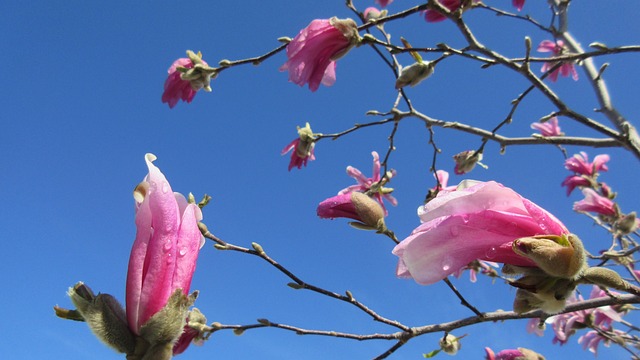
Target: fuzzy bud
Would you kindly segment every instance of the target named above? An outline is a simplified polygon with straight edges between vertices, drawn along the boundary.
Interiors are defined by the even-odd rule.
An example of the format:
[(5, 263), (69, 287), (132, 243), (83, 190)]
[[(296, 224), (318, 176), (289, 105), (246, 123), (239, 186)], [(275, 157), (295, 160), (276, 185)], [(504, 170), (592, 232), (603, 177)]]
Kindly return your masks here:
[(417, 62), (409, 66), (401, 69), (400, 76), (396, 79), (395, 88), (399, 89), (408, 85), (412, 87), (418, 84), (425, 79), (432, 75), (434, 71), (433, 63), (425, 61)]
[(441, 339), (440, 340), (439, 344), (442, 350), (446, 353), (450, 355), (455, 355), (461, 347), (461, 343), (457, 337), (451, 334), (447, 334), (446, 336)]
[(353, 223), (357, 228), (361, 229), (383, 231), (387, 228), (384, 223), (384, 211), (379, 203), (362, 193), (358, 192), (352, 192), (344, 194), (338, 195), (325, 200), (318, 205), (317, 212), (318, 216), (322, 218), (339, 218), (337, 217), (350, 218), (358, 221), (361, 223)]
[(537, 266), (547, 274), (553, 277), (568, 279), (575, 279), (586, 266), (586, 255), (581, 240), (575, 235), (569, 234), (567, 235), (542, 235), (517, 239), (512, 243), (512, 248), (515, 253), (528, 258), (535, 262)]
[(123, 353), (132, 353), (135, 346), (134, 336), (128, 328), (125, 311), (116, 299), (112, 296), (108, 294), (100, 294), (96, 297), (91, 289), (82, 282), (78, 282), (74, 287), (69, 289), (68, 293), (73, 303), (92, 331), (100, 340), (117, 351)]

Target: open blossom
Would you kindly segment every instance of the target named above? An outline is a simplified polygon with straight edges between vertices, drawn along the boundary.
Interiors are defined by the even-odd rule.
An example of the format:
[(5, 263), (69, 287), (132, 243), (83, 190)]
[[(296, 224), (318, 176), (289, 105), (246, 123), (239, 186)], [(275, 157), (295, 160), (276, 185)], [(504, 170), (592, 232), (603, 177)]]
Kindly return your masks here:
[(531, 124), (531, 128), (540, 131), (541, 135), (546, 137), (555, 136), (560, 136), (565, 135), (561, 131), (558, 121), (557, 117), (554, 116), (545, 122), (535, 122)]
[[(211, 91), (209, 83), (211, 78), (215, 73), (214, 69), (209, 67), (207, 63), (203, 60), (200, 53), (196, 54), (191, 51), (187, 51), (189, 58), (181, 58), (175, 61), (168, 70), (168, 76), (164, 85), (164, 91), (162, 97), (162, 102), (167, 104), (172, 109), (177, 103), (180, 100), (190, 103), (201, 88), (207, 91)], [(182, 68), (188, 70), (184, 72), (179, 70)]]
[(628, 334), (626, 332), (615, 329), (609, 331), (613, 333), (609, 338), (603, 337), (598, 331), (592, 330), (589, 331), (578, 339), (578, 343), (582, 345), (584, 350), (588, 350), (597, 356), (598, 345), (602, 342), (604, 342), (605, 347), (609, 347), (612, 338), (621, 337)]
[[(374, 151), (372, 152), (373, 160), (373, 164), (372, 177), (368, 178), (364, 176), (360, 170), (349, 165), (346, 170), (348, 175), (357, 181), (357, 185), (352, 185), (342, 190), (337, 194), (344, 194), (352, 192), (363, 192), (361, 193), (371, 192), (371, 196), (378, 201), (378, 202), (382, 207), (386, 217), (387, 213), (383, 203), (383, 198), (390, 202), (393, 206), (397, 206), (397, 200), (390, 194), (394, 189), (382, 187), (385, 184), (380, 184), (381, 176), (381, 166), (378, 153)], [(395, 175), (395, 171), (392, 170), (387, 173), (387, 179), (391, 179)]]
[(496, 354), (494, 352), (491, 348), (487, 347), (485, 349), (486, 355), (485, 359), (488, 360), (544, 360), (545, 358), (541, 355), (529, 349), (524, 348), (512, 349), (506, 349), (501, 351)]
[(574, 172), (578, 174), (591, 176), (601, 171), (607, 171), (608, 169), (606, 164), (610, 159), (609, 155), (605, 154), (600, 154), (595, 157), (593, 162), (589, 162), (588, 156), (586, 152), (581, 152), (578, 154), (576, 154), (566, 160), (564, 164), (566, 169)]
[(141, 328), (157, 313), (164, 308), (171, 296), (179, 289), (186, 296), (189, 291), (199, 251), (203, 240), (197, 224), (202, 218), (201, 210), (196, 204), (190, 204), (180, 193), (174, 193), (165, 177), (152, 162), (157, 158), (153, 155), (148, 153), (145, 158), (149, 172), (143, 182), (139, 184), (134, 193), (136, 212), (135, 218), (137, 233), (131, 252), (128, 268), (126, 290), (126, 310), (129, 327), (134, 333), (139, 335)]
[[(593, 162), (589, 162), (588, 154), (584, 152), (580, 152), (565, 160), (564, 166), (568, 170), (574, 172), (574, 174), (568, 176), (563, 181), (561, 186), (567, 186), (567, 196), (577, 187), (579, 188), (594, 187), (599, 172), (609, 170), (606, 164), (610, 159), (609, 155), (605, 154), (600, 154), (595, 157)], [(605, 183), (600, 184), (601, 189), (605, 195), (611, 192)]]
[(566, 227), (550, 213), (506, 187), (495, 182), (473, 182), (463, 181), (455, 190), (442, 189), (435, 198), (417, 210), (422, 224), (394, 248), (393, 253), (399, 257), (397, 275), (401, 277), (411, 277), (420, 284), (426, 285), (434, 283), (457, 271), (477, 259), (527, 267), (537, 266), (534, 261), (515, 252), (512, 245), (516, 239), (538, 235), (557, 235), (568, 234)]
[[(537, 51), (542, 52), (551, 52), (553, 56), (558, 56), (563, 55), (565, 49), (563, 40), (558, 40), (554, 42), (549, 40), (544, 40), (538, 45)], [(549, 75), (550, 79), (555, 82), (560, 74), (564, 77), (572, 76), (573, 79), (577, 81), (578, 79), (578, 75), (573, 62), (562, 62), (562, 64)], [(542, 72), (544, 73), (548, 71), (556, 65), (556, 62), (545, 62), (541, 69)]]
[[(601, 307), (588, 309), (567, 313), (552, 316), (545, 322), (550, 323), (555, 334), (553, 343), (565, 344), (571, 336), (575, 334), (577, 330), (583, 329), (587, 325), (593, 326), (607, 331), (611, 330), (613, 321), (620, 322), (623, 315), (610, 306), (603, 306)], [(582, 344), (584, 348), (596, 353), (598, 345), (604, 338), (596, 332), (592, 330), (579, 338), (578, 342)], [(592, 299), (609, 296), (601, 289), (594, 285), (588, 299)], [(566, 301), (572, 303), (585, 300), (581, 295), (576, 297), (575, 294)]]
[(301, 86), (308, 84), (310, 91), (316, 91), (321, 83), (326, 86), (334, 85), (336, 78), (336, 60), (345, 55), (359, 40), (357, 25), (352, 19), (339, 19), (335, 17), (329, 19), (315, 19), (295, 37), (287, 46), (286, 51), (288, 60), (280, 69), (280, 71), (289, 71), (289, 81)]
[(592, 212), (608, 216), (612, 216), (617, 214), (615, 203), (609, 199), (599, 194), (594, 190), (590, 188), (583, 188), (582, 191), (585, 198), (582, 200), (575, 202), (573, 208), (576, 211), (588, 212)]
[(567, 190), (567, 196), (571, 194), (572, 191), (577, 187), (588, 187), (592, 185), (591, 181), (587, 178), (583, 176), (577, 175), (571, 175), (573, 176), (569, 176), (562, 182), (561, 186), (566, 186)]
[(305, 127), (302, 128), (298, 127), (298, 138), (295, 139), (290, 143), (281, 151), (281, 156), (291, 151), (292, 152), (288, 168), (289, 171), (296, 166), (299, 170), (304, 166), (306, 166), (309, 160), (315, 160), (314, 152), (315, 142), (315, 137), (310, 127), (310, 123), (306, 123)]

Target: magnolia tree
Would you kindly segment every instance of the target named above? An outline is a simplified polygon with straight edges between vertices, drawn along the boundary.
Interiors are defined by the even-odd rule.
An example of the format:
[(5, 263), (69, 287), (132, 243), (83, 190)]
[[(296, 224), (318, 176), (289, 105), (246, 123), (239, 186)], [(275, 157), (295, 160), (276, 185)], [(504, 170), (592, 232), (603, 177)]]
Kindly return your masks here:
[[(258, 242), (224, 239), (216, 235), (203, 209), (212, 198), (174, 193), (166, 177), (154, 163), (157, 157), (149, 153), (144, 156), (149, 173), (134, 190), (136, 233), (131, 250), (126, 285), (125, 307), (109, 294), (96, 292), (80, 281), (67, 291), (75, 310), (55, 306), (58, 317), (85, 322), (99, 339), (130, 359), (168, 359), (187, 350), (191, 342), (202, 343), (221, 332), (231, 331), (240, 334), (262, 328), (305, 335), (350, 339), (354, 341), (387, 341), (386, 351), (370, 354), (378, 360), (399, 353), (410, 340), (435, 332), (440, 340), (418, 356), (433, 357), (440, 353), (455, 354), (480, 323), (527, 319), (529, 333), (552, 333), (554, 345), (577, 341), (584, 349), (596, 353), (600, 344), (614, 345), (625, 350), (631, 358), (638, 358), (640, 341), (628, 316), (640, 300), (639, 271), (634, 267), (640, 223), (633, 209), (624, 209), (617, 203), (615, 185), (603, 182), (610, 156), (595, 148), (621, 148), (640, 161), (640, 138), (635, 128), (612, 104), (606, 82), (608, 63), (596, 64), (599, 57), (640, 51), (638, 46), (581, 45), (568, 26), (571, 12), (570, 0), (531, 1), (515, 0), (508, 6), (499, 1), (433, 0), (413, 6), (397, 2), (377, 0), (373, 3), (346, 1), (352, 18), (312, 19), (296, 36), (278, 38), (281, 44), (265, 54), (243, 60), (214, 60), (190, 50), (169, 67), (161, 100), (171, 108), (188, 105), (200, 91), (211, 92), (217, 76), (231, 76), (245, 64), (260, 65), (273, 57), (287, 55), (277, 70), (288, 73), (289, 81), (315, 92), (340, 80), (337, 63), (362, 49), (371, 49), (369, 61), (379, 62), (396, 81), (392, 108), (364, 111), (369, 119), (334, 133), (320, 133), (308, 123), (298, 127), (297, 134), (282, 150), (290, 171), (306, 171), (313, 166), (316, 146), (331, 146), (327, 140), (341, 140), (370, 127), (390, 128), (386, 151), (371, 151), (374, 166), (370, 176), (349, 165), (346, 173), (356, 181), (317, 205), (317, 216), (323, 219), (348, 218), (353, 229), (368, 230), (372, 241), (385, 241), (398, 262), (394, 274), (426, 287), (443, 281), (460, 303), (460, 311), (447, 322), (409, 324), (392, 319), (361, 301), (350, 291), (330, 289), (310, 283), (286, 265), (287, 259), (274, 259)], [(225, 253), (241, 253), (245, 262), (257, 258), (289, 280), (289, 287), (353, 306), (353, 312), (364, 313), (388, 330), (374, 333), (353, 333), (330, 329), (321, 330), (264, 319), (242, 325), (217, 322), (208, 309), (193, 307), (199, 292), (190, 290), (197, 260), (207, 262), (214, 248)], [(411, 94), (444, 71), (454, 71), (460, 62), (475, 64), (478, 72), (502, 67), (523, 85), (521, 92), (514, 94), (506, 117), (479, 125), (429, 116), (429, 107), (413, 102)], [(549, 166), (565, 172), (564, 186), (567, 195), (581, 191), (584, 198), (574, 203), (557, 198), (595, 226), (592, 234), (576, 233), (554, 214), (519, 194), (517, 184), (504, 184), (505, 174), (491, 172), (481, 160), (498, 157), (507, 147), (531, 146), (532, 159), (539, 147), (556, 147), (565, 161), (549, 161)], [(390, 184), (399, 175), (392, 168), (398, 131), (410, 119), (420, 121), (427, 128), (432, 178), (415, 179), (424, 184), (424, 197), (413, 204), (398, 204)], [(506, 51), (485, 45), (467, 18), (482, 12), (485, 21), (509, 21), (547, 38), (536, 41), (527, 36)], [(468, 272), (472, 283), (483, 277), (491, 278), (494, 286), (475, 289), (492, 297), (511, 298), (512, 309), (479, 310), (449, 279)], [(554, 89), (560, 82), (577, 82), (592, 89), (597, 101), (595, 114), (576, 109)], [(474, 354), (491, 359), (543, 359), (542, 350), (522, 348), (492, 348), (488, 338), (485, 347)], [(399, 233), (388, 219), (395, 206), (417, 206), (416, 228), (409, 233)], [(469, 134), (473, 139), (451, 159), (441, 155), (444, 149), (455, 145), (439, 143), (436, 136), (443, 130)], [(423, 42), (421, 32), (447, 21), (463, 41), (455, 46), (449, 41)], [(518, 113), (520, 119), (532, 119), (533, 135), (504, 135)], [(411, 17), (424, 17), (424, 29), (407, 29), (405, 34), (387, 30)], [(534, 95), (545, 100), (546, 108), (521, 114), (521, 107)], [(547, 18), (527, 16), (527, 7), (547, 7)], [(472, 171), (487, 171), (495, 181), (474, 181)], [(459, 183), (450, 182), (450, 172), (463, 176)], [(562, 124), (571, 124), (572, 133), (562, 133)], [(499, 151), (489, 150), (488, 144), (499, 144)], [(563, 192), (558, 185), (548, 196)], [(355, 99), (336, 99), (358, 105)], [(579, 146), (594, 151), (573, 151)]]

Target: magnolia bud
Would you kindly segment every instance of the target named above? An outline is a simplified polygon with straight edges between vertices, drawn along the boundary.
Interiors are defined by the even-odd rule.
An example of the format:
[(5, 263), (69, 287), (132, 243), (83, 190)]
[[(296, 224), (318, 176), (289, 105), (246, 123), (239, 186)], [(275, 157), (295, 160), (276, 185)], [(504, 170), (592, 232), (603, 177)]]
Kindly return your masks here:
[(94, 334), (103, 342), (107, 345), (122, 353), (132, 353), (135, 347), (135, 342), (134, 337), (128, 326), (124, 309), (114, 297), (108, 294), (100, 294), (96, 297), (91, 289), (82, 282), (78, 282), (74, 287), (69, 289), (68, 294), (79, 312), (82, 316)]
[(524, 313), (533, 310), (540, 309), (549, 314), (554, 314), (558, 313), (564, 309), (566, 305), (566, 301), (576, 287), (576, 282), (568, 279), (563, 279), (551, 277), (544, 275), (528, 275), (510, 283), (513, 286), (518, 288), (513, 306), (516, 313)]
[(168, 343), (173, 344), (182, 333), (186, 321), (188, 308), (192, 306), (197, 296), (197, 291), (188, 296), (184, 295), (181, 289), (177, 289), (169, 298), (166, 305), (158, 312), (151, 317), (140, 329), (140, 336), (150, 343), (153, 346), (160, 343)]
[(424, 61), (422, 62), (417, 62), (409, 66), (401, 69), (400, 75), (397, 79), (395, 84), (395, 88), (398, 89), (408, 85), (413, 87), (418, 84), (425, 79), (432, 75), (434, 71), (434, 65), (430, 62)]
[(333, 17), (329, 19), (331, 25), (340, 31), (350, 44), (347, 48), (333, 55), (331, 58), (332, 61), (336, 61), (348, 53), (352, 48), (360, 43), (360, 37), (358, 31), (358, 27), (355, 21), (349, 18), (345, 19), (340, 19), (336, 17)]
[(517, 239), (513, 242), (512, 247), (514, 252), (530, 259), (535, 262), (537, 266), (550, 276), (568, 279), (575, 279), (586, 266), (586, 257), (583, 245), (579, 238), (572, 234), (558, 236), (556, 235), (542, 235)]
[(477, 165), (485, 166), (479, 162), (482, 160), (482, 153), (472, 150), (467, 150), (452, 156), (456, 164), (454, 169), (454, 173), (458, 175), (465, 174), (469, 172)]
[(451, 355), (455, 355), (461, 347), (461, 343), (457, 337), (451, 334), (447, 334), (445, 337), (440, 340), (439, 344), (442, 350), (446, 353)]

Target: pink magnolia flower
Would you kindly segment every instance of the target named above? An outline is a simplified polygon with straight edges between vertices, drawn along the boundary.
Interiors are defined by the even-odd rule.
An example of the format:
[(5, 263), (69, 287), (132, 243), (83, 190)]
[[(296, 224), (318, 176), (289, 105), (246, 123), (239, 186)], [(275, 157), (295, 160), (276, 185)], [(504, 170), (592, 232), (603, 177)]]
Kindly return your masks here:
[[(211, 77), (215, 75), (215, 69), (209, 67), (207, 63), (203, 60), (200, 53), (196, 54), (191, 51), (187, 51), (188, 58), (181, 58), (175, 61), (168, 70), (168, 76), (164, 85), (164, 91), (162, 97), (162, 102), (168, 104), (171, 109), (181, 100), (190, 103), (195, 96), (196, 92), (203, 88), (206, 91), (212, 91), (209, 84)], [(180, 68), (189, 69), (185, 72), (180, 71)]]
[(456, 175), (460, 175), (465, 174), (473, 170), (477, 164), (485, 168), (487, 167), (481, 163), (483, 154), (474, 150), (467, 150), (454, 155), (453, 158), (455, 163), (454, 172)]
[(565, 135), (561, 131), (558, 121), (557, 117), (554, 116), (547, 121), (543, 123), (539, 122), (535, 122), (531, 124), (531, 128), (540, 131), (541, 135), (546, 137), (553, 136), (560, 136)]
[[(604, 346), (609, 347), (611, 342), (610, 338), (603, 337), (600, 333), (594, 330), (590, 330), (590, 331), (583, 335), (578, 339), (578, 343), (582, 345), (584, 350), (588, 350), (597, 356), (597, 352), (599, 344), (604, 341)], [(616, 329), (608, 331), (613, 332), (613, 336), (621, 336), (628, 335), (624, 332)]]
[(310, 127), (310, 123), (306, 123), (306, 126), (302, 128), (298, 127), (298, 137), (290, 143), (281, 151), (281, 156), (291, 151), (292, 152), (288, 168), (289, 171), (296, 166), (300, 170), (302, 166), (306, 166), (309, 160), (315, 160), (314, 152), (315, 142), (316, 139)]
[(392, 0), (375, 0), (375, 3), (379, 4), (380, 6), (384, 8), (385, 7), (394, 1)]
[(519, 11), (521, 11), (525, 3), (525, 0), (512, 0), (512, 5)]
[(585, 198), (582, 200), (575, 202), (573, 208), (576, 211), (588, 212), (592, 212), (608, 216), (612, 216), (617, 214), (615, 203), (609, 199), (600, 195), (594, 190), (590, 188), (583, 188), (582, 191)]
[(202, 218), (200, 208), (194, 204), (188, 204), (187, 200), (180, 193), (174, 193), (162, 172), (152, 162), (157, 158), (152, 154), (146, 154), (145, 158), (149, 172), (145, 179), (134, 191), (134, 197), (136, 201), (136, 215), (135, 219), (137, 230), (136, 238), (133, 245), (128, 268), (126, 290), (126, 312), (130, 329), (136, 334), (140, 335), (140, 328), (155, 314), (165, 307), (168, 299), (177, 289), (181, 289), (183, 294), (188, 294), (198, 255), (203, 240), (197, 224)]
[[(392, 189), (383, 187), (384, 184), (380, 184), (381, 176), (381, 166), (378, 153), (374, 151), (372, 152), (373, 160), (373, 164), (372, 177), (368, 178), (364, 176), (360, 170), (349, 165), (346, 170), (348, 175), (356, 180), (358, 184), (356, 185), (352, 185), (338, 192), (339, 195), (354, 192), (371, 192), (371, 194), (378, 202), (382, 207), (386, 216), (388, 212), (384, 206), (382, 198), (386, 199), (389, 203), (396, 207), (398, 201), (391, 195)], [(387, 179), (391, 179), (395, 175), (395, 171), (393, 170), (387, 173)]]
[(593, 162), (589, 162), (588, 156), (586, 152), (581, 152), (578, 154), (576, 154), (566, 160), (565, 161), (564, 165), (567, 170), (572, 171), (578, 174), (591, 176), (601, 171), (607, 171), (608, 169), (606, 164), (610, 159), (609, 155), (605, 154), (600, 154), (595, 157)]
[(193, 64), (189, 58), (180, 58), (174, 62), (168, 70), (168, 76), (164, 85), (164, 91), (162, 97), (162, 102), (168, 104), (170, 108), (173, 108), (177, 103), (180, 100), (191, 103), (197, 91), (192, 89), (189, 81), (181, 79), (181, 73), (177, 69), (178, 67), (193, 68)]
[(317, 215), (321, 218), (329, 219), (340, 218), (348, 218), (356, 220), (365, 225), (369, 229), (384, 230), (384, 213), (382, 208), (377, 202), (366, 195), (359, 192), (351, 192), (332, 197), (321, 202), (317, 209)]
[(465, 180), (454, 190), (443, 190), (432, 200), (417, 210), (422, 224), (394, 248), (393, 253), (399, 257), (397, 275), (401, 277), (411, 277), (417, 282), (424, 285), (432, 284), (444, 278), (477, 259), (521, 266), (537, 266), (533, 261), (514, 252), (512, 248), (513, 241), (520, 238), (538, 235), (560, 235), (569, 233), (565, 226), (551, 214), (507, 187), (495, 182), (476, 182)]
[(488, 360), (533, 360), (537, 359), (541, 360), (545, 358), (540, 355), (531, 350), (525, 348), (511, 349), (506, 349), (501, 351), (496, 354), (494, 352), (491, 348), (485, 347), (486, 356), (485, 359)]
[[(446, 16), (436, 10), (428, 9), (423, 12), (426, 22), (440, 22), (445, 20)], [(461, 0), (438, 0), (442, 6), (446, 7), (449, 11), (454, 11), (461, 7)]]
[(540, 337), (544, 336), (544, 328), (539, 327), (540, 319), (538, 318), (532, 318), (527, 322), (526, 329), (527, 333), (532, 333)]
[[(547, 319), (547, 323), (551, 323), (555, 336), (552, 342), (555, 343), (565, 344), (571, 336), (575, 334), (577, 330), (583, 329), (587, 325), (596, 327), (606, 331), (611, 331), (613, 321), (619, 322), (622, 321), (622, 314), (618, 312), (610, 306), (603, 306), (603, 307), (581, 310), (573, 312), (556, 315)], [(596, 353), (598, 344), (607, 338), (600, 335), (597, 331), (592, 330), (578, 338), (578, 343), (582, 343), (584, 348)], [(593, 286), (589, 299), (604, 297), (608, 296), (604, 291), (597, 286)], [(575, 294), (566, 301), (569, 303), (573, 303), (584, 300), (582, 296), (575, 296)]]
[[(578, 75), (573, 62), (563, 62), (561, 66), (554, 70), (549, 76), (553, 82), (557, 81), (558, 76), (561, 75), (564, 77), (567, 77), (571, 75), (574, 80), (578, 81)], [(558, 40), (555, 42), (548, 40), (543, 40), (539, 45), (537, 51), (542, 52), (551, 52), (553, 56), (557, 56), (562, 55), (565, 49), (563, 40)], [(548, 71), (556, 65), (556, 62), (545, 62), (541, 69), (542, 72), (544, 73)]]
[(316, 91), (321, 83), (326, 86), (334, 85), (336, 78), (336, 60), (345, 55), (359, 41), (359, 37), (356, 23), (351, 19), (339, 19), (334, 17), (330, 19), (320, 19), (314, 20), (295, 37), (288, 45), (286, 49), (288, 59), (286, 63), (281, 66), (280, 71), (289, 71), (289, 81), (301, 86), (308, 84), (310, 91)]
[(388, 14), (388, 10), (380, 10), (375, 7), (367, 7), (363, 12), (363, 16), (366, 21), (376, 20), (385, 16)]
[(590, 180), (587, 178), (583, 176), (577, 175), (571, 175), (573, 176), (569, 176), (562, 182), (561, 186), (566, 186), (567, 188), (567, 196), (577, 187), (588, 187), (592, 185)]

